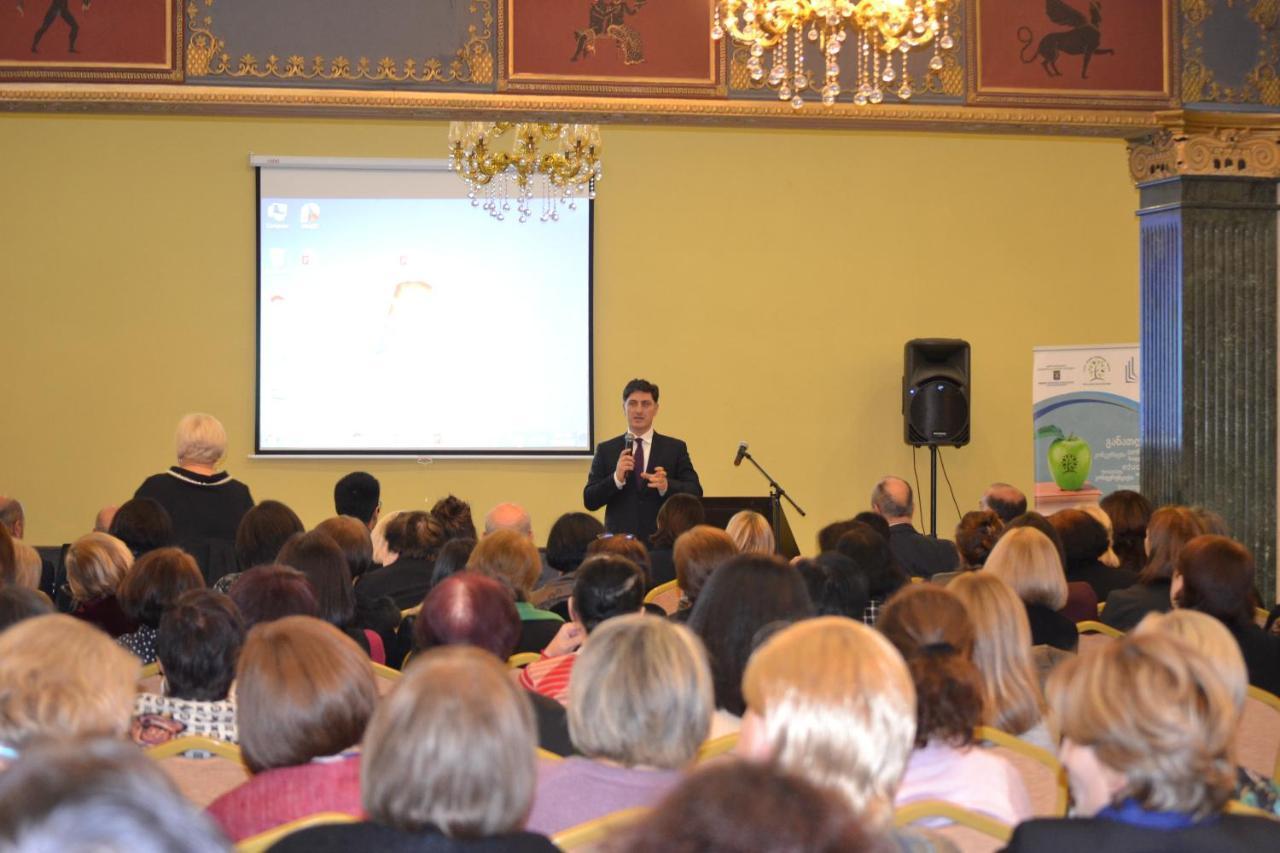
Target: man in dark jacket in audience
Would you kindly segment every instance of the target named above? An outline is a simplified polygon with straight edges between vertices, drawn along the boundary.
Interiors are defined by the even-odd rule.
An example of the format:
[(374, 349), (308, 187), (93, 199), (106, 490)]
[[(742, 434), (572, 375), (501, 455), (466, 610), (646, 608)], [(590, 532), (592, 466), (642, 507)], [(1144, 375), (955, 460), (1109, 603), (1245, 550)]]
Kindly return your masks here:
[(922, 535), (913, 527), (914, 499), (910, 485), (900, 478), (889, 476), (877, 482), (871, 496), (872, 509), (885, 518), (890, 527), (889, 547), (896, 559), (910, 575), (927, 578), (937, 573), (953, 571), (958, 568), (958, 555), (953, 541)]

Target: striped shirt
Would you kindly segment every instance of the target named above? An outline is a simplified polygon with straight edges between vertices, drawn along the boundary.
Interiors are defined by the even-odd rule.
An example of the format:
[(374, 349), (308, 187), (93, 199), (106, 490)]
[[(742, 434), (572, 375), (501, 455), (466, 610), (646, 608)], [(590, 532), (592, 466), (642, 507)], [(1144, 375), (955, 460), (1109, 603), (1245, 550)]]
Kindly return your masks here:
[(530, 664), (521, 671), (518, 682), (527, 689), (556, 700), (567, 705), (571, 673), (578, 654), (574, 652), (560, 656), (545, 658)]

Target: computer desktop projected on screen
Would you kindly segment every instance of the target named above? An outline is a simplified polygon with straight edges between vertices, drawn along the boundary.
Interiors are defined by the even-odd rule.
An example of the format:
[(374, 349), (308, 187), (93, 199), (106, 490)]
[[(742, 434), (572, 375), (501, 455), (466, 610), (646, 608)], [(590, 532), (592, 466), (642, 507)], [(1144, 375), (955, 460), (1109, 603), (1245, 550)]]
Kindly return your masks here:
[(257, 452), (262, 454), (405, 455), (574, 455), (592, 451), (592, 208), (584, 199), (573, 210), (560, 203), (557, 222), (539, 222), (537, 197), (530, 222), (498, 221), (466, 199), (466, 186), (455, 174), (430, 161), (314, 161), (255, 158), (259, 180)]

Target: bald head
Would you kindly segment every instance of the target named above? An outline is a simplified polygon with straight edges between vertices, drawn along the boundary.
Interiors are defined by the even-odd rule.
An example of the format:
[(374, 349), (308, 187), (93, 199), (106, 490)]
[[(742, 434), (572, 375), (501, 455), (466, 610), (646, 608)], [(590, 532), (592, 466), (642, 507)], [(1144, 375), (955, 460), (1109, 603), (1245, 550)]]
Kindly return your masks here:
[(983, 507), (994, 512), (1006, 523), (1027, 511), (1027, 500), (1023, 492), (1008, 483), (993, 483), (985, 492), (980, 502)]
[(0, 522), (15, 539), (22, 539), (25, 531), (25, 517), (22, 504), (17, 499), (0, 496)]
[(95, 518), (94, 531), (104, 533), (109, 531), (119, 507), (111, 505), (102, 508), (97, 514)]
[(910, 523), (914, 512), (914, 503), (912, 489), (906, 481), (900, 478), (890, 476), (884, 478), (877, 483), (871, 495), (871, 503), (873, 510), (883, 517), (891, 524)]
[(510, 503), (502, 503), (493, 508), (485, 517), (484, 534), (488, 535), (499, 530), (511, 530), (531, 539), (533, 538), (531, 519), (527, 511), (518, 504)]

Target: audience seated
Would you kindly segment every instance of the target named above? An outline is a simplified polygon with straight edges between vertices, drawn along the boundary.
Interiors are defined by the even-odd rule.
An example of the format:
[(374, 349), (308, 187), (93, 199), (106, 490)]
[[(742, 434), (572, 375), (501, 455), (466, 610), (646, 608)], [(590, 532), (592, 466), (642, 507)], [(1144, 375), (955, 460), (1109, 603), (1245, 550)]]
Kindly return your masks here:
[[(847, 519), (829, 523), (818, 531), (817, 538), (818, 553), (824, 553), (835, 551), (839, 540), (842, 535), (852, 529), (858, 522), (853, 519)], [(875, 517), (883, 521), (881, 517), (877, 515)], [(881, 535), (887, 536), (887, 533)]]
[(686, 622), (704, 587), (714, 572), (739, 553), (736, 545), (725, 531), (709, 525), (697, 525), (678, 537), (674, 545), (673, 554), (677, 582), (681, 595), (678, 610), (670, 617), (677, 622)]
[(173, 546), (176, 540), (172, 522), (168, 512), (158, 501), (150, 498), (136, 498), (126, 502), (120, 506), (114, 516), (107, 532), (124, 542), (135, 558), (160, 548)]
[(690, 775), (653, 809), (652, 813), (608, 845), (611, 853), (649, 853), (653, 851), (697, 851), (701, 853), (739, 853), (752, 850), (798, 853), (858, 853), (874, 849), (848, 804), (833, 792), (819, 788), (804, 779), (769, 766), (738, 761), (713, 764)]
[(137, 655), (144, 665), (157, 660), (156, 643), (159, 624), (164, 613), (183, 593), (205, 587), (204, 579), (194, 558), (179, 548), (168, 547), (150, 551), (138, 558), (125, 574), (117, 590), (118, 601), (126, 616), (138, 624), (137, 630), (119, 637), (117, 641), (125, 648)]
[(544, 651), (542, 659), (526, 666), (519, 674), (519, 683), (529, 690), (567, 704), (571, 689), (572, 674), (579, 659), (580, 650), (588, 645), (594, 631), (607, 620), (641, 611), (644, 597), (644, 577), (638, 566), (624, 558), (606, 555), (587, 558), (579, 570), (573, 593), (569, 600), (570, 622), (564, 624)]
[(444, 529), (446, 541), (460, 539), (478, 540), (479, 536), (473, 520), (471, 504), (451, 494), (436, 501), (431, 510), (431, 514), (439, 520)]
[(210, 820), (182, 798), (161, 768), (134, 748), (115, 739), (92, 738), (49, 742), (33, 746), (14, 766), (0, 776), (0, 849), (25, 853), (61, 851), (81, 853), (228, 853), (230, 847)]
[(812, 617), (815, 613), (804, 582), (797, 571), (777, 557), (750, 552), (730, 559), (713, 574), (700, 595), (687, 624), (703, 642), (711, 670), (716, 710), (713, 737), (738, 730), (745, 707), (742, 689), (743, 674), (761, 630)]
[(1235, 785), (1229, 750), (1236, 715), (1229, 690), (1211, 663), (1191, 646), (1174, 637), (1152, 634), (1122, 638), (1062, 665), (1049, 679), (1048, 700), (1062, 726), (1063, 742), (1060, 754), (1071, 781), (1076, 819), (1036, 819), (1017, 826), (1007, 851), (1118, 853), (1140, 850), (1183, 851), (1238, 851), (1274, 849), (1280, 844), (1280, 823), (1267, 819), (1222, 813)]
[(979, 503), (982, 509), (994, 512), (1000, 520), (1004, 524), (1027, 511), (1027, 499), (1023, 492), (1010, 484), (998, 482), (990, 485), (984, 493)]
[(891, 820), (895, 793), (912, 749), (916, 726), (915, 688), (902, 657), (882, 635), (861, 623), (839, 617), (821, 617), (794, 624), (773, 635), (753, 654), (742, 680), (747, 709), (737, 750), (744, 757), (800, 776), (816, 786), (840, 795), (869, 835), (886, 849), (923, 853), (955, 849), (917, 830), (893, 828)]
[(55, 612), (53, 604), (43, 593), (37, 590), (15, 585), (0, 585), (0, 632), (25, 619)]
[(394, 562), (399, 555), (391, 550), (386, 540), (386, 530), (395, 519), (404, 511), (397, 510), (382, 513), (370, 534), (373, 548), (373, 558), (375, 566), (387, 566)]
[(912, 576), (930, 578), (936, 573), (954, 571), (958, 566), (958, 557), (954, 543), (921, 534), (913, 527), (914, 499), (911, 487), (906, 481), (896, 477), (884, 477), (874, 488), (871, 497), (872, 509), (883, 517), (889, 526), (888, 544), (898, 563)]
[(1248, 670), (1250, 683), (1275, 695), (1280, 695), (1280, 637), (1266, 632), (1255, 623), (1254, 560), (1247, 548), (1223, 536), (1203, 535), (1191, 540), (1180, 552), (1174, 567), (1171, 589), (1172, 602), (1175, 607), (1200, 611), (1221, 621), (1238, 643)]
[(88, 736), (99, 736), (123, 739), (129, 730), (136, 684), (141, 668), (137, 658), (118, 646), (107, 635), (87, 623), (62, 614), (50, 614), (26, 619), (0, 633), (0, 768), (19, 758), (29, 744), (43, 738), (60, 739)]
[(726, 525), (726, 531), (737, 547), (740, 553), (750, 553), (772, 555), (776, 553), (775, 537), (768, 520), (762, 514), (752, 511), (744, 510), (734, 514)]
[(17, 586), (32, 590), (38, 589), (41, 580), (42, 566), (38, 552), (18, 539), (13, 538), (4, 526), (0, 524), (0, 586)]
[(905, 588), (887, 604), (876, 626), (905, 658), (916, 690), (917, 718), (914, 749), (896, 796), (898, 806), (918, 800), (941, 800), (984, 814), (1011, 826), (1032, 815), (1029, 795), (1017, 769), (1001, 757), (975, 745), (975, 728), (983, 722), (984, 684), (970, 658), (976, 633), (960, 599), (945, 589), (926, 585)]
[(234, 842), (274, 827), (320, 811), (360, 815), (360, 756), (351, 750), (358, 744), (379, 697), (368, 657), (351, 639), (329, 623), (310, 617), (294, 616), (251, 628), (239, 659), (236, 681), (236, 719), (244, 762), (253, 775), (249, 781), (216, 799), (207, 811)]
[(184, 416), (177, 425), (176, 454), (178, 464), (164, 473), (148, 477), (135, 493), (134, 498), (151, 498), (161, 504), (171, 517), (176, 544), (193, 555), (210, 583), (236, 569), (232, 555), (239, 522), (254, 503), (248, 487), (215, 468), (226, 455), (227, 437), (223, 425), (212, 415), (197, 413)]
[(992, 551), (984, 570), (1007, 584), (1023, 602), (1030, 627), (1032, 645), (1044, 644), (1067, 651), (1075, 651), (1078, 644), (1078, 633), (1073, 622), (1059, 612), (1067, 602), (1067, 585), (1056, 550), (1050, 539), (1031, 526), (1022, 526), (1006, 531)]
[[(500, 582), (475, 572), (462, 572), (443, 580), (428, 594), (414, 623), (414, 654), (440, 646), (471, 645), (488, 652), (504, 663), (512, 654), (520, 635), (520, 619), (509, 590)], [(549, 697), (529, 692), (537, 724), (539, 746), (558, 755), (569, 755), (574, 751), (569, 737), (566, 711), (561, 703)]]
[(975, 635), (972, 658), (983, 683), (983, 724), (1011, 734), (1052, 753), (1056, 751), (1056, 741), (1050, 734), (1045, 717), (1045, 707), (1032, 656), (1031, 632), (1025, 608), (1015, 592), (997, 577), (983, 571), (957, 577), (947, 588), (963, 605), (974, 627)]
[[(566, 605), (576, 579), (575, 572), (586, 558), (589, 547), (605, 529), (603, 524), (592, 515), (582, 512), (574, 512), (561, 515), (552, 526), (548, 534), (545, 554), (548, 565), (560, 574), (533, 592), (533, 603), (539, 608), (556, 611), (559, 605)], [(662, 525), (662, 510), (660, 510), (658, 524)]]
[(1194, 514), (1186, 507), (1170, 506), (1161, 508), (1150, 514), (1145, 528), (1144, 553), (1149, 553), (1139, 574), (1137, 583), (1128, 588), (1111, 593), (1105, 600), (1106, 605), (1100, 616), (1102, 622), (1121, 631), (1131, 630), (1150, 612), (1168, 612), (1172, 606), (1170, 592), (1174, 567), (1179, 554), (1186, 544), (1202, 532)]
[(880, 609), (891, 595), (908, 583), (907, 577), (894, 558), (887, 539), (876, 530), (873, 525), (863, 522), (855, 522), (851, 529), (842, 535), (837, 543), (837, 552), (851, 559), (856, 573), (865, 579), (868, 591), (868, 603), (861, 618), (865, 624), (875, 626)]
[(651, 564), (647, 547), (633, 535), (629, 534), (606, 532), (598, 535), (594, 541), (588, 545), (587, 556), (612, 555), (625, 558), (639, 566), (644, 573), (647, 589), (653, 587), (650, 582)]
[(531, 590), (541, 571), (541, 562), (536, 548), (530, 538), (511, 530), (499, 530), (484, 537), (475, 547), (467, 564), (467, 569), (477, 571), (502, 582), (512, 591), (523, 627), (515, 652), (542, 652), (565, 623), (562, 617), (552, 612), (535, 607), (530, 601)]
[(570, 688), (569, 717), (571, 740), (582, 755), (540, 764), (537, 790), (527, 824), (529, 831), (551, 834), (623, 808), (653, 805), (678, 783), (685, 768), (691, 764), (710, 727), (713, 698), (709, 671), (701, 645), (688, 629), (652, 615), (636, 614), (609, 620), (593, 632), (578, 661)]
[(477, 544), (476, 540), (468, 538), (458, 538), (448, 540), (442, 545), (433, 565), (431, 580), (432, 589), (446, 578), (465, 570), (472, 554)]
[(1153, 515), (1153, 508), (1149, 500), (1137, 492), (1130, 490), (1117, 490), (1102, 498), (1099, 506), (1111, 518), (1113, 549), (1119, 561), (1119, 567), (1139, 572), (1148, 564), (1148, 550), (1146, 546), (1147, 526)]
[(72, 615), (98, 627), (115, 638), (137, 630), (137, 623), (124, 612), (119, 603), (117, 593), (120, 584), (133, 562), (133, 556), (123, 542), (109, 534), (89, 533), (72, 543), (65, 556), (67, 583), (74, 606)]
[(794, 562), (794, 568), (804, 581), (816, 615), (838, 615), (861, 620), (869, 603), (867, 577), (858, 571), (853, 561), (845, 555), (832, 551), (820, 554), (816, 557), (800, 559)]
[(211, 584), (212, 588), (221, 592), (228, 592), (240, 573), (260, 565), (273, 564), (280, 550), (291, 537), (306, 530), (300, 519), (286, 504), (273, 500), (266, 500), (249, 509), (242, 518), (237, 528), (234, 543), (238, 571), (228, 573)]
[[(650, 588), (675, 580), (674, 553), (674, 543), (679, 536), (694, 527), (705, 523), (705, 512), (700, 496), (684, 493), (672, 494), (664, 501), (657, 514), (657, 527), (648, 544), (650, 565), (648, 581)], [(548, 553), (551, 546), (548, 539)]]
[[(1099, 600), (1092, 587), (1086, 581), (1068, 581), (1067, 586), (1067, 599), (1061, 610), (1062, 615), (1072, 622), (1096, 620)], [(1065, 578), (1067, 561), (1065, 546), (1058, 531), (1046, 517), (1036, 512), (1027, 512), (1008, 522), (1005, 527), (1006, 531), (1019, 527), (1032, 527), (1048, 537), (1053, 544), (1059, 556), (1059, 567)]]
[(1107, 539), (1107, 549), (1099, 558), (1099, 562), (1110, 568), (1120, 568), (1120, 561), (1114, 550), (1113, 527), (1109, 516), (1097, 505), (1089, 504), (1079, 508), (1084, 512), (1102, 525), (1105, 531)]
[(319, 826), (291, 834), (271, 849), (280, 853), (340, 853), (356, 850), (408, 853), (412, 851), (511, 851), (515, 853), (554, 853), (557, 849), (544, 837), (520, 830), (535, 790), (534, 722), (527, 703), (496, 660), (480, 650), (455, 647), (425, 652), (372, 717), (363, 744), (361, 799), (367, 819), (360, 823)]
[(372, 530), (377, 523), (381, 508), (380, 484), (374, 476), (366, 472), (356, 471), (344, 476), (335, 483), (334, 496), (335, 515), (355, 518), (368, 531)]
[(390, 597), (401, 611), (419, 604), (428, 591), (437, 554), (445, 539), (445, 531), (440, 521), (429, 512), (413, 511), (398, 513), (385, 529), (387, 547), (396, 557), (392, 563), (371, 570), (363, 576), (356, 591), (359, 597), (369, 604), (384, 596)]
[[(1233, 636), (1220, 621), (1206, 614), (1191, 610), (1179, 610), (1169, 613), (1151, 613), (1134, 630), (1132, 635), (1162, 634), (1179, 638), (1205, 656), (1227, 687), (1233, 702), (1236, 718), (1233, 729), (1237, 727), (1244, 710), (1248, 694), (1248, 673), (1239, 647)], [(1232, 798), (1245, 804), (1280, 816), (1280, 783), (1260, 775), (1241, 765), (1235, 767), (1235, 788)]]
[[(1049, 520), (1061, 537), (1066, 558), (1066, 574), (1068, 582), (1086, 582), (1093, 589), (1098, 601), (1104, 601), (1111, 592), (1131, 586), (1137, 582), (1137, 573), (1127, 569), (1110, 568), (1102, 563), (1100, 559), (1110, 547), (1105, 527), (1089, 514), (1077, 509), (1064, 509), (1050, 516)], [(1089, 618), (1096, 618), (1096, 608)]]
[(278, 564), (270, 564), (255, 567), (239, 575), (228, 594), (240, 613), (246, 628), (292, 616), (318, 616), (320, 611), (315, 592), (306, 576), (292, 567)]
[(372, 542), (369, 529), (355, 517), (340, 515), (325, 520), (316, 525), (315, 530), (325, 533), (342, 549), (352, 581), (355, 582), (373, 567)]
[(177, 737), (193, 735), (234, 743), (238, 741), (234, 702), (229, 695), (245, 636), (245, 626), (236, 607), (226, 595), (197, 588), (180, 596), (164, 613), (160, 620), (156, 648), (164, 677), (164, 694), (140, 693), (136, 696), (131, 736), (135, 742), (144, 746), (156, 745)]
[(294, 536), (284, 545), (278, 557), (280, 564), (292, 567), (305, 575), (315, 595), (317, 606), (316, 616), (333, 625), (356, 641), (375, 663), (385, 664), (387, 660), (386, 648), (394, 639), (394, 632), (389, 633), (385, 639), (375, 631), (358, 625), (356, 621), (356, 598), (346, 558), (338, 544), (327, 534), (319, 530)]
[(966, 512), (956, 527), (956, 544), (961, 562), (960, 571), (972, 571), (984, 566), (987, 558), (1003, 530), (1005, 524), (993, 510)]

